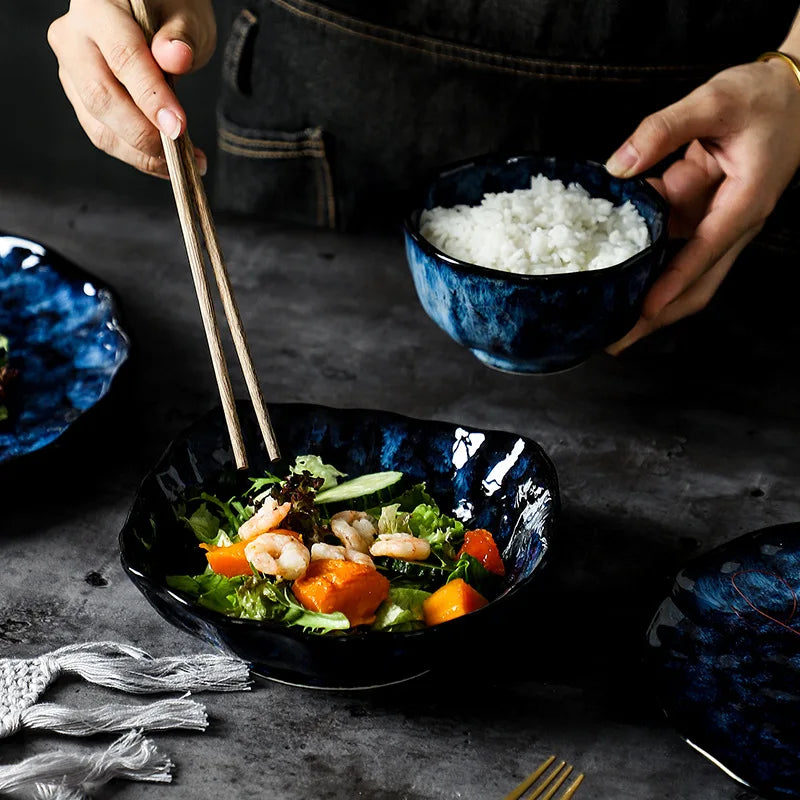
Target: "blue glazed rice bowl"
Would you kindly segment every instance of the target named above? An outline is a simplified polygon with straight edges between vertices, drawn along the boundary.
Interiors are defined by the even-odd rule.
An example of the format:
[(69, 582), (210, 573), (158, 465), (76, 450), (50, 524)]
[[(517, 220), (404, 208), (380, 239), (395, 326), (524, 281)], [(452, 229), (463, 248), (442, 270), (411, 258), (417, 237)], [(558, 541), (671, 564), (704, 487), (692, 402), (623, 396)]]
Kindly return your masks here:
[[(404, 224), (406, 254), (419, 299), (428, 316), (456, 341), (470, 349), (484, 364), (506, 371), (521, 373), (548, 373), (573, 367), (623, 336), (637, 321), (644, 296), (665, 264), (668, 209), (660, 194), (642, 179), (620, 180), (611, 176), (602, 165), (526, 155), (518, 156), (488, 155), (442, 169), (426, 188), (418, 206), (407, 215)], [(593, 197), (603, 198), (618, 206), (630, 200), (648, 227), (650, 245), (621, 263), (595, 270), (541, 274), (519, 274), (472, 264), (445, 254), (421, 235), (420, 225), (423, 209), (461, 205), (476, 206), (486, 194), (529, 188), (532, 177), (541, 174), (548, 178), (581, 185)]]

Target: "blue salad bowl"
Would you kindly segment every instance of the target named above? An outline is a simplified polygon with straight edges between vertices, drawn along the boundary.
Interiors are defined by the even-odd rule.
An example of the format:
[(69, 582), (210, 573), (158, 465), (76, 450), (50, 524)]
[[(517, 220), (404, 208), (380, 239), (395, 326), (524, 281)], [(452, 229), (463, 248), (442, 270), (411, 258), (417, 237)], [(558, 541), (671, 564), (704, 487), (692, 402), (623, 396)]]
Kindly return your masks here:
[[(556, 471), (539, 444), (513, 433), (477, 429), (452, 423), (412, 419), (389, 412), (298, 404), (272, 404), (271, 414), (282, 452), (282, 461), (270, 463), (250, 407), (241, 404), (240, 413), (251, 466), (245, 473), (235, 469), (222, 411), (214, 409), (175, 439), (143, 481), (119, 538), (123, 568), (159, 614), (175, 626), (247, 661), (257, 675), (298, 686), (331, 689), (363, 689), (400, 683), (445, 665), (457, 666), (459, 655), (488, 648), (500, 622), (512, 620), (517, 613), (530, 615), (528, 590), (537, 580), (552, 545), (560, 503)], [(248, 476), (263, 475), (265, 471), (285, 476), (296, 455), (312, 453), (352, 476), (391, 469), (401, 471), (411, 483), (423, 482), (442, 510), (461, 520), (466, 527), (486, 528), (495, 534), (507, 571), (498, 597), (471, 614), (420, 630), (405, 632), (357, 630), (320, 634), (275, 622), (235, 618), (199, 605), (167, 584), (167, 576), (201, 573), (207, 564), (194, 535), (175, 512), (184, 493), (199, 488), (227, 499), (249, 486)]]
[[(642, 179), (622, 180), (612, 177), (601, 164), (530, 155), (505, 155), (489, 154), (443, 168), (424, 189), (419, 204), (404, 219), (406, 256), (423, 309), (437, 325), (487, 365), (507, 372), (533, 374), (561, 371), (577, 365), (622, 337), (637, 321), (644, 296), (664, 266), (667, 237), (668, 206), (655, 189)], [(442, 252), (419, 233), (422, 210), (460, 205), (477, 206), (485, 194), (530, 188), (531, 177), (540, 175), (583, 186), (591, 196), (609, 200), (618, 206), (630, 200), (648, 225), (651, 245), (620, 264), (602, 269), (554, 274), (532, 275), (507, 272), (461, 261)]]

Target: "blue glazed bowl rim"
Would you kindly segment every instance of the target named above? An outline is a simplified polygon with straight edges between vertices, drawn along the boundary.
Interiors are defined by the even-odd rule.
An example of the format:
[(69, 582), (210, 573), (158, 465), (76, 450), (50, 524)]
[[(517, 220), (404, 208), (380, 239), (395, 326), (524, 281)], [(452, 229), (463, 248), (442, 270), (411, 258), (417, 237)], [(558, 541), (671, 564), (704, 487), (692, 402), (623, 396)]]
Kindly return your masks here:
[[(625, 181), (634, 184), (658, 209), (663, 219), (662, 230), (658, 237), (642, 250), (620, 263), (599, 269), (541, 274), (526, 274), (496, 269), (461, 260), (443, 252), (419, 233), (418, 218), (423, 208), (415, 206), (403, 218), (404, 231), (425, 254), (457, 270), (503, 281), (525, 285), (540, 282), (573, 282), (579, 275), (581, 280), (600, 280), (602, 276), (624, 271), (664, 246), (668, 237), (669, 206), (661, 194), (643, 178), (635, 177)], [(495, 163), (499, 165), (528, 160), (548, 163), (556, 166), (581, 164), (597, 170), (605, 170), (605, 166), (592, 160), (573, 160), (530, 153), (505, 154), (490, 153), (454, 162), (442, 167), (425, 183), (425, 187), (430, 187), (443, 175), (474, 166)]]
[[(134, 500), (118, 536), (121, 563), (123, 570), (145, 596), (151, 593), (162, 597), (168, 596), (170, 600), (190, 610), (194, 616), (214, 628), (229, 625), (247, 630), (262, 630), (300, 641), (314, 640), (335, 643), (367, 639), (391, 637), (391, 641), (414, 641), (437, 634), (445, 623), (413, 631), (398, 632), (390, 631), (349, 630), (344, 636), (329, 636), (306, 632), (300, 628), (266, 620), (255, 620), (232, 617), (197, 604), (134, 566), (126, 555), (127, 547), (126, 539), (134, 513), (138, 511), (139, 497), (155, 470), (168, 459), (176, 447), (191, 437), (193, 431), (203, 426), (209, 418), (221, 412), (218, 406), (205, 413), (172, 439), (141, 480), (134, 496)], [(498, 604), (506, 605), (538, 579), (547, 562), (552, 543), (549, 538), (533, 571), (491, 602), (467, 615), (448, 621), (446, 628), (448, 632), (456, 631), (471, 619), (496, 612)], [(363, 414), (378, 414), (383, 417), (399, 419), (423, 425), (451, 425), (462, 424), (443, 420), (418, 418), (387, 410), (330, 406), (312, 403), (285, 402), (270, 404), (298, 410), (316, 408), (335, 411)], [(540, 444), (532, 438), (514, 433), (527, 444), (533, 447), (546, 471), (552, 497), (550, 533), (561, 512), (560, 488), (556, 469), (552, 460)], [(509, 435), (509, 431), (480, 427), (481, 432)], [(345, 645), (331, 643), (332, 648)]]
[(93, 404), (82, 411), (49, 440), (29, 450), (0, 459), (0, 468), (38, 452), (45, 450), (56, 443), (78, 420), (87, 416), (107, 397), (120, 371), (129, 360), (133, 346), (131, 335), (127, 332), (118, 294), (110, 284), (75, 263), (45, 243), (0, 228), (0, 239), (14, 239), (22, 245), (31, 245), (28, 249), (62, 278), (90, 284), (100, 292), (104, 292), (108, 300), (111, 317), (116, 331), (124, 343), (119, 353), (113, 370), (109, 376), (103, 392)]

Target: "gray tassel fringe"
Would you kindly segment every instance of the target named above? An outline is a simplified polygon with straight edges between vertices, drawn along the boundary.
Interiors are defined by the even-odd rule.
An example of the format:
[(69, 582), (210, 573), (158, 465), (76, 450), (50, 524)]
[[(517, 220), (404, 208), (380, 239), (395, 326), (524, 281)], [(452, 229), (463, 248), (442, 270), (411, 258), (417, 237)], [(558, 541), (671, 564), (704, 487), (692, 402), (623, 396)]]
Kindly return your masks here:
[(0, 738), (12, 735), (23, 727), (52, 730), (72, 735), (88, 735), (99, 732), (124, 730), (132, 728), (157, 729), (175, 728), (204, 729), (207, 725), (204, 707), (188, 699), (158, 701), (148, 708), (137, 706), (106, 706), (93, 712), (79, 712), (65, 707), (48, 704), (37, 705), (37, 700), (60, 674), (69, 673), (101, 686), (138, 694), (167, 692), (240, 691), (250, 689), (249, 670), (245, 662), (228, 656), (197, 654), (156, 659), (137, 647), (110, 642), (99, 642), (67, 646), (34, 659), (0, 659)]
[(152, 693), (172, 691), (240, 691), (249, 688), (247, 665), (239, 659), (217, 655), (196, 654), (176, 657), (154, 658), (139, 648), (112, 642), (99, 642), (67, 646), (45, 656), (55, 659), (62, 671), (77, 674), (92, 683), (132, 693)]
[(140, 731), (131, 731), (115, 741), (106, 750), (85, 754), (60, 751), (31, 757), (15, 765), (0, 766), (0, 793), (33, 800), (77, 800), (93, 793), (96, 788), (115, 778), (142, 781), (167, 783), (172, 780), (171, 771), (173, 766), (169, 759), (160, 752), (152, 741), (144, 737)]
[(72, 736), (85, 736), (97, 733), (126, 731), (134, 728), (152, 731), (175, 729), (204, 730), (208, 724), (207, 714), (203, 705), (189, 699), (167, 699), (144, 705), (126, 705), (110, 704), (91, 709), (76, 709), (48, 703), (36, 704), (21, 713), (21, 727), (29, 729), (42, 729)]

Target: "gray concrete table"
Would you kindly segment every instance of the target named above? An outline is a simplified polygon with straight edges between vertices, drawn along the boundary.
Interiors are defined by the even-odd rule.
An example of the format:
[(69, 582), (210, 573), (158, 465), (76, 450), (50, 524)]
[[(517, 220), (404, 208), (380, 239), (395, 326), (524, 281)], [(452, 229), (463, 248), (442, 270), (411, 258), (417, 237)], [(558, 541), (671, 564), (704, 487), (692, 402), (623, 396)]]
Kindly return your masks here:
[[(707, 311), (616, 359), (603, 355), (568, 373), (542, 378), (517, 377), (488, 370), (431, 324), (417, 302), (398, 236), (354, 237), (220, 221), (220, 233), (267, 400), (381, 408), (416, 416), (512, 430), (539, 440), (554, 460), (562, 482), (567, 568), (548, 579), (546, 596), (494, 657), (497, 669), (468, 680), (469, 664), (455, 664), (452, 672), (378, 692), (325, 693), (259, 681), (249, 694), (203, 696), (212, 720), (206, 733), (152, 735), (178, 766), (173, 785), (164, 787), (117, 783), (102, 795), (129, 798), (371, 798), (375, 800), (500, 797), (551, 752), (586, 771), (585, 798), (623, 800), (753, 797), (685, 744), (665, 722), (641, 666), (644, 631), (679, 565), (688, 557), (757, 527), (800, 519), (800, 438), (795, 424), (799, 384), (796, 372), (797, 327), (784, 294), (735, 276)], [(208, 649), (159, 618), (119, 568), (117, 537), (140, 479), (175, 434), (218, 400), (177, 224), (166, 185), (152, 206), (126, 204), (122, 197), (11, 193), (0, 195), (0, 229), (41, 240), (116, 287), (136, 355), (111, 399), (55, 446), (3, 473), (0, 494), (0, 656), (32, 656), (75, 641), (109, 639), (131, 642), (157, 654)], [(86, 744), (51, 735), (23, 734), (0, 744), (0, 764), (60, 746), (79, 748)], [(109, 694), (69, 680), (58, 685), (47, 698), (86, 707)]]

